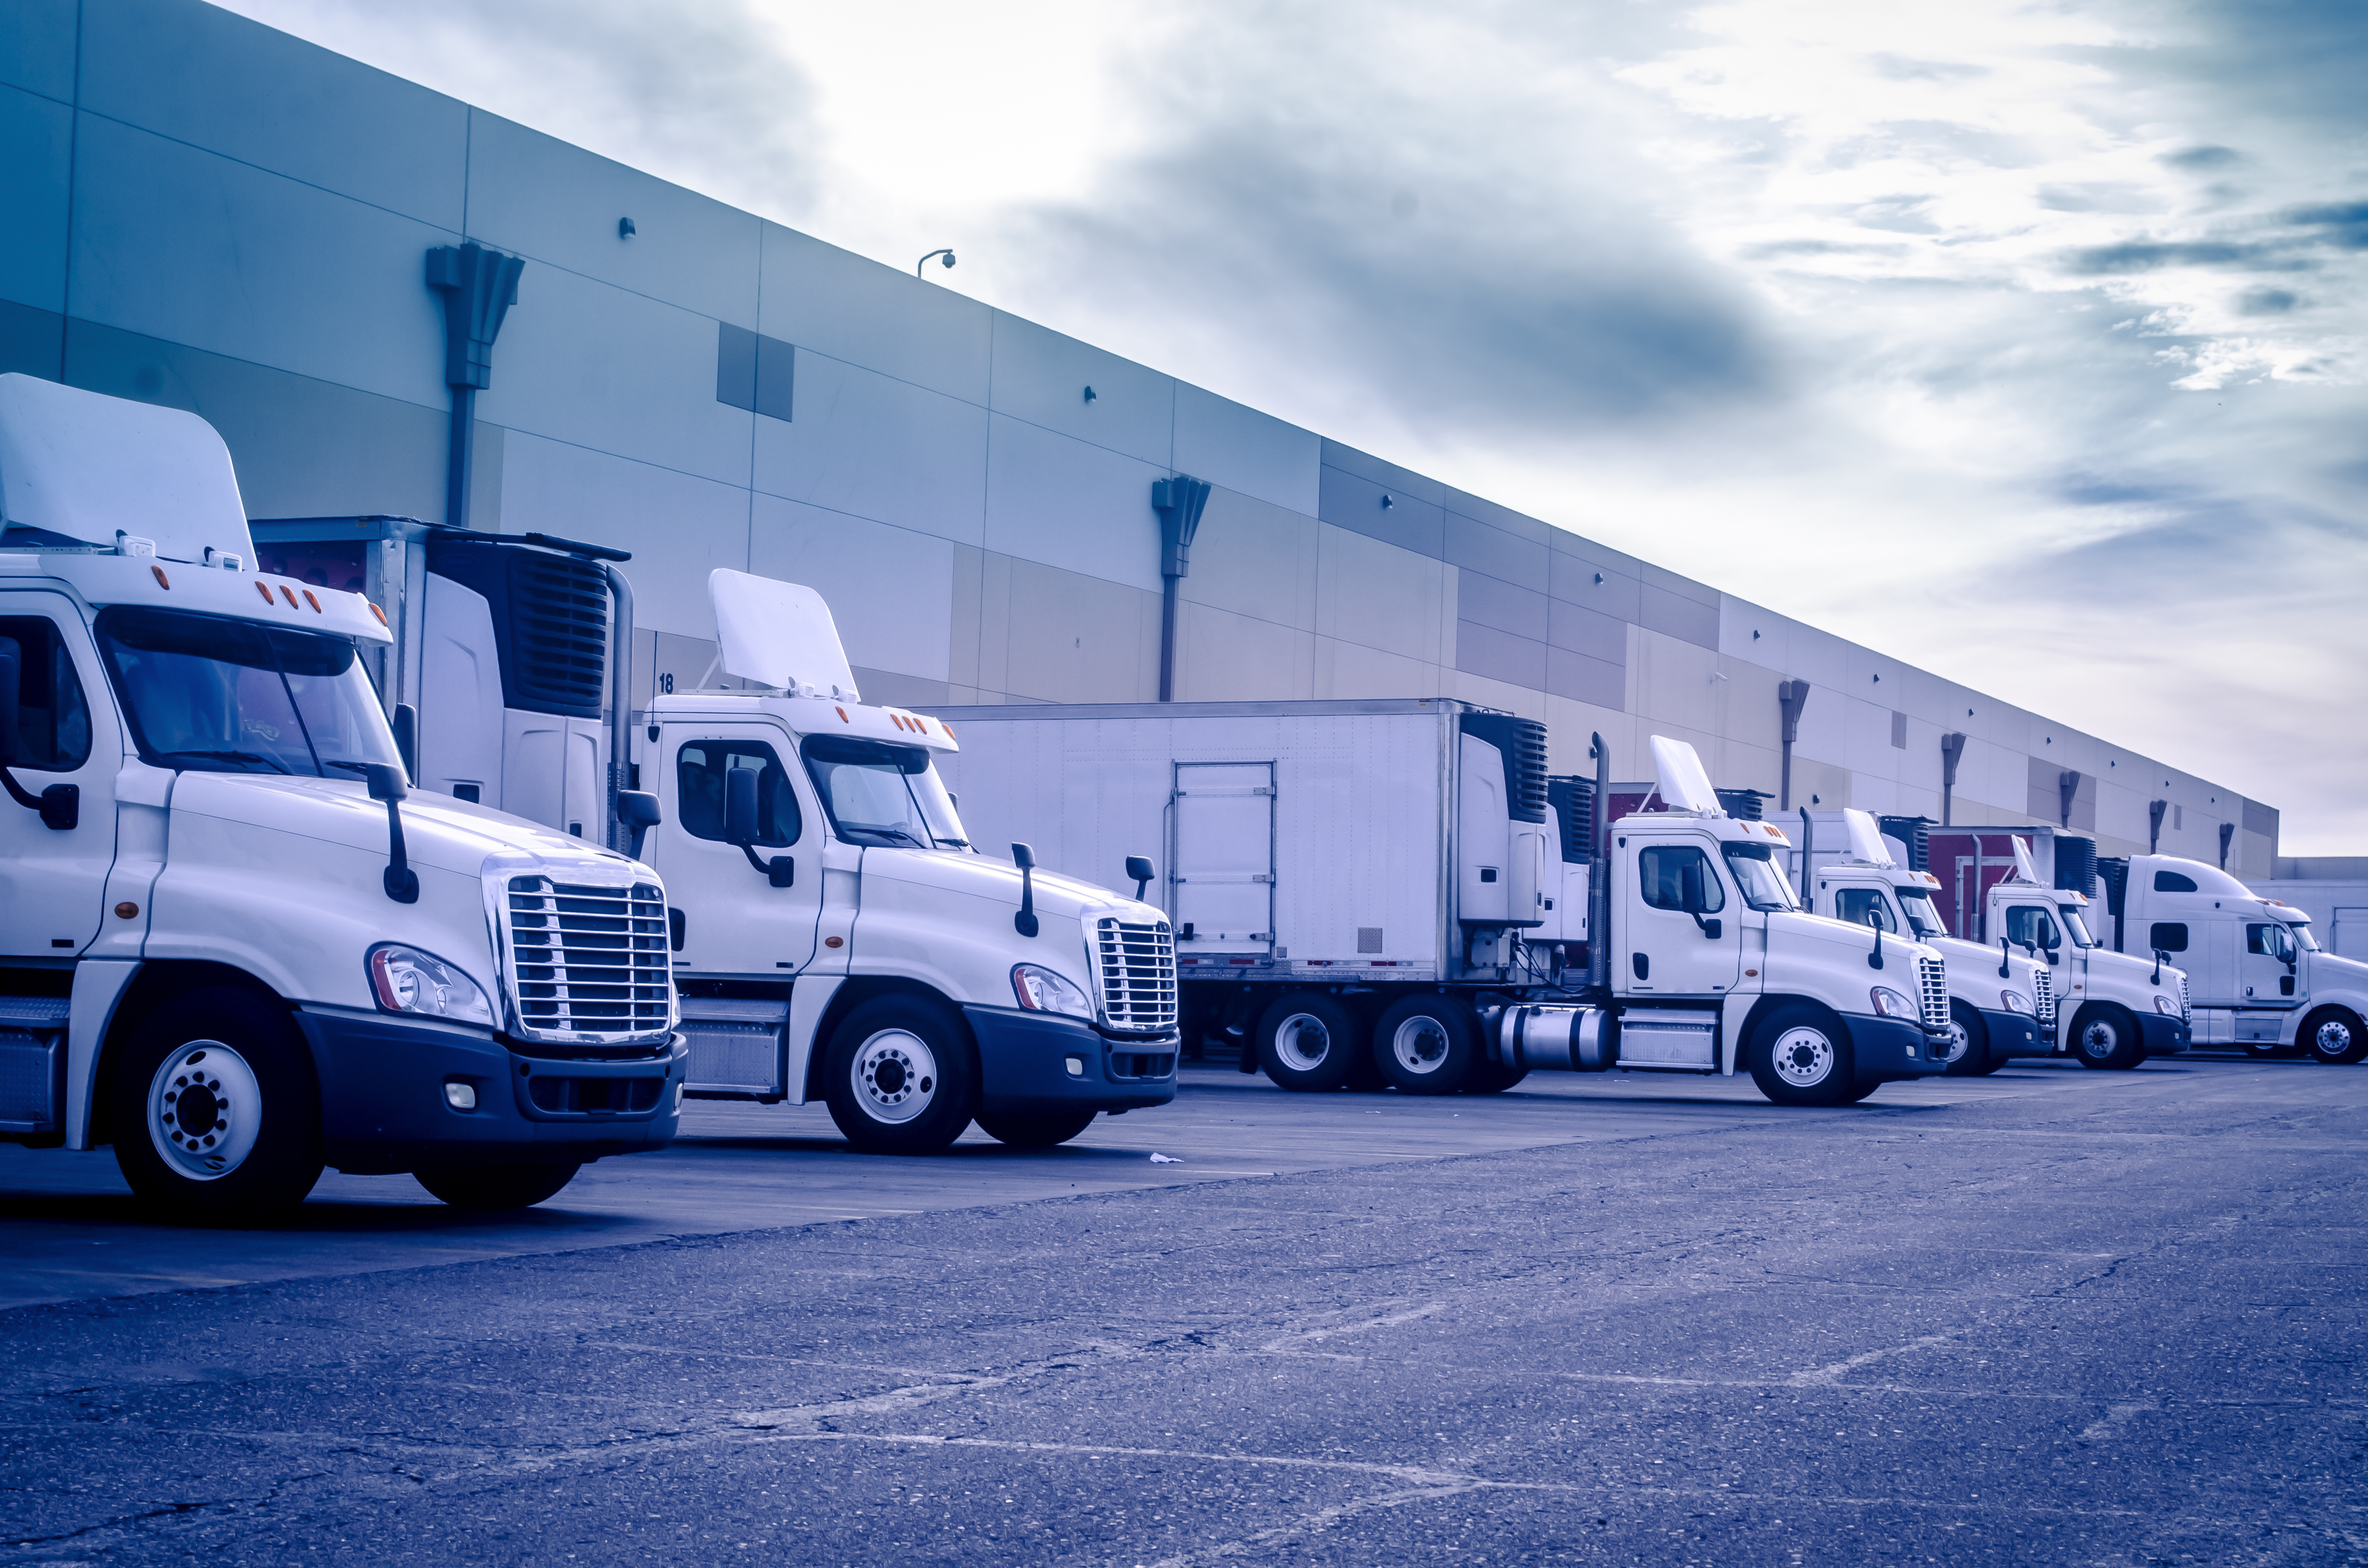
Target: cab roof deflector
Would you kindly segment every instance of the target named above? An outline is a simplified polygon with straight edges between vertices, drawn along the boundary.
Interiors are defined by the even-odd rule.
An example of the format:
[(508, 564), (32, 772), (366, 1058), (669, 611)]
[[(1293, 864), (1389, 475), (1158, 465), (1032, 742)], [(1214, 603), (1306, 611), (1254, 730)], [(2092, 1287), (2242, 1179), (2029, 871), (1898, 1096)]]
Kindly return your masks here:
[(1704, 816), (1726, 816), (1695, 749), (1688, 743), (1655, 734), (1649, 740), (1656, 771), (1657, 791), (1668, 809)]
[(726, 674), (791, 696), (858, 702), (861, 700), (830, 610), (819, 593), (809, 587), (725, 568), (711, 573), (710, 590), (717, 625), (720, 664)]

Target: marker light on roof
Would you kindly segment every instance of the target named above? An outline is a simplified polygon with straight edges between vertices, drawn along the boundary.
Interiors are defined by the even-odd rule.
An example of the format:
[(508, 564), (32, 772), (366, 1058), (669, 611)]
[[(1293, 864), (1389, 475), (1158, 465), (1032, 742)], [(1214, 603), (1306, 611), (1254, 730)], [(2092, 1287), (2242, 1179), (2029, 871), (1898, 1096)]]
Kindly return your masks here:
[(266, 603), (269, 604), (273, 602), (273, 593), (270, 585), (258, 580), (255, 585), (258, 593)]
[(151, 571), (160, 587), (169, 591), (170, 587), (169, 580), (161, 566), (152, 564)]
[(288, 585), (283, 583), (279, 587), (279, 593), (284, 597), (289, 608), (300, 608), (292, 589)]

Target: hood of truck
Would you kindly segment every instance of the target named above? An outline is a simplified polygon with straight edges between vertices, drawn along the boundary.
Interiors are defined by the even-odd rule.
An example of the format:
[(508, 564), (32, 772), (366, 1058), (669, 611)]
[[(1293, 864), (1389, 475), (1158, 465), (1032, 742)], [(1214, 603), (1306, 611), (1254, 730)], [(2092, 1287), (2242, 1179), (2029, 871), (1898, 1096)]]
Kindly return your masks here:
[[(1861, 960), (1873, 950), (1874, 931), (1871, 926), (1798, 911), (1770, 911), (1768, 915), (1769, 951), (1771, 961), (1779, 960), (1788, 949), (1797, 955), (1809, 943), (1858, 955)], [(1930, 946), (1892, 932), (1882, 933), (1882, 945), (1887, 966), (1896, 955), (1909, 957), (1923, 956), (1945, 962), (1941, 954)], [(1891, 971), (1868, 969), (1872, 983), (1887, 983), (1881, 978)], [(1897, 983), (1890, 983), (1893, 989), (1904, 989)]]
[[(969, 853), (887, 846), (865, 849), (862, 876), (944, 891), (1019, 907), (1024, 884), (1021, 870), (1008, 861)], [(1032, 874), (1034, 907), (1041, 917), (1097, 918), (1112, 915), (1130, 922), (1150, 923), (1167, 918), (1162, 912), (1108, 889), (1039, 868)]]
[[(2152, 957), (2118, 953), (2101, 945), (2086, 949), (2092, 973), (2102, 972), (2133, 979), (2143, 987), (2156, 970)], [(2175, 994), (2182, 970), (2166, 961), (2161, 966), (2161, 988)]]
[[(1982, 966), (1987, 965), (1987, 974), (1997, 980), (2000, 949), (1965, 939), (1951, 937), (1931, 939), (1925, 944), (1937, 951), (1951, 964), (1952, 978), (1961, 971), (1983, 972)], [(2027, 990), (2033, 973), (2044, 967), (2017, 950), (2008, 955), (2009, 979), (2020, 981)]]
[(2312, 992), (2340, 987), (2368, 994), (2368, 964), (2322, 949), (2308, 955), (2306, 961)]
[[(173, 789), (171, 810), (261, 827), (299, 840), (311, 839), (384, 856), (390, 841), (386, 804), (370, 799), (360, 780), (191, 771), (179, 774)], [(412, 863), (476, 878), (488, 857), (501, 851), (523, 852), (559, 868), (570, 863), (625, 863), (598, 846), (493, 810), (439, 794), (416, 792), (399, 803), (407, 856)], [(641, 868), (642, 874), (656, 881), (655, 872)]]

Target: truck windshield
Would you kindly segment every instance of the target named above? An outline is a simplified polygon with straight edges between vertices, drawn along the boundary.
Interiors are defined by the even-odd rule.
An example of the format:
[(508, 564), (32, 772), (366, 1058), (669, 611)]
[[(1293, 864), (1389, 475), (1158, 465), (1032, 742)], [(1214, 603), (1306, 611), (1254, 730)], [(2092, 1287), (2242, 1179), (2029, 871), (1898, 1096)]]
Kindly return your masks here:
[(2315, 952), (2322, 950), (2311, 932), (2308, 925), (2297, 923), (2289, 927), (2293, 937), (2302, 949)]
[(1900, 888), (1896, 891), (1911, 930), (1918, 939), (1946, 937), (1949, 933), (1927, 890), (1917, 888)]
[(1725, 843), (1722, 846), (1729, 869), (1749, 907), (1760, 911), (1798, 909), (1798, 903), (1785, 872), (1774, 861), (1768, 846), (1753, 843)]
[(2098, 945), (2085, 925), (2081, 911), (2078, 906), (2067, 904), (2059, 907), (2059, 912), (2072, 944), (2078, 949), (2087, 949)]
[(366, 764), (402, 765), (383, 712), (354, 644), (340, 638), (222, 618), (135, 607), (112, 607), (97, 617), (97, 639), (143, 761), (179, 770), (351, 777)]
[(970, 848), (952, 802), (924, 748), (848, 737), (818, 736), (806, 739), (801, 747), (804, 762), (837, 835), (848, 842), (870, 846), (964, 849)]

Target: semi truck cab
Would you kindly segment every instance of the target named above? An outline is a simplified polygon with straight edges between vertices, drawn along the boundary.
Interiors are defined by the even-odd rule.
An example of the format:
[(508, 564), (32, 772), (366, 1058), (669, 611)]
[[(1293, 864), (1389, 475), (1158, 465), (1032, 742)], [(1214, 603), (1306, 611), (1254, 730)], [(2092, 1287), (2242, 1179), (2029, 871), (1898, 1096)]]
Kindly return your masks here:
[(381, 612), (362, 596), (258, 572), (227, 449), (196, 416), (8, 375), (0, 380), (0, 1138), (74, 1151), (109, 1143), (135, 1193), (184, 1215), (247, 1218), (300, 1202), (326, 1165), (358, 1175), (410, 1172), (449, 1203), (509, 1208), (551, 1197), (589, 1159), (663, 1145), (674, 1133), (687, 1062), (675, 1025), (661, 881), (645, 863), (477, 806), (416, 794), (367, 665), (391, 638)]
[(1004, 861), (973, 846), (933, 760), (959, 748), (942, 720), (861, 701), (827, 608), (813, 589), (722, 569), (711, 577), (723, 673), (757, 687), (656, 696), (643, 737), (643, 778), (655, 772), (662, 818), (646, 852), (669, 876), (671, 932), (691, 1060), (690, 1096), (802, 1104), (819, 1097), (851, 1142), (877, 1152), (926, 1153), (950, 1144), (973, 1120), (1004, 1142), (1040, 1147), (1071, 1139), (1099, 1115), (1171, 1101), (1179, 1047), (1173, 934), (1161, 911), (1089, 883), (1038, 870), (1025, 844)]
[(2108, 937), (2124, 955), (2146, 951), (2177, 958), (2192, 978), (2195, 1035), (2199, 1044), (2236, 1044), (2260, 1057), (2297, 1050), (2326, 1062), (2342, 1064), (2368, 1059), (2368, 965), (2324, 951), (2305, 913), (2278, 900), (2260, 898), (2226, 871), (2182, 857), (2145, 856), (2099, 862), (2108, 890)]
[(1987, 929), (2048, 969), (2058, 1000), (2062, 1049), (2086, 1067), (2112, 1070), (2132, 1069), (2149, 1057), (2187, 1050), (2191, 1036), (2187, 974), (2157, 955), (2150, 963), (2101, 946), (2090, 926), (2091, 901), (2079, 892), (2046, 886), (2034, 869), (2027, 843), (2012, 840), (2013, 873), (1987, 891)]
[(1937, 904), (1940, 879), (1906, 864), (1905, 847), (1884, 836), (1873, 814), (1855, 809), (1814, 813), (1804, 807), (1796, 858), (1804, 896), (1812, 913), (1907, 935), (1940, 952), (1947, 961), (1951, 1016), (1948, 1071), (1960, 1074), (1985, 1074), (2016, 1056), (2045, 1055), (2054, 1050), (2056, 1009), (2050, 967), (2003, 944), (1996, 949), (1952, 937)]

